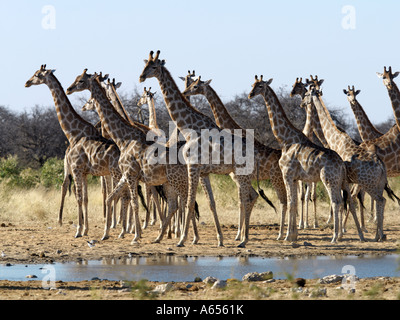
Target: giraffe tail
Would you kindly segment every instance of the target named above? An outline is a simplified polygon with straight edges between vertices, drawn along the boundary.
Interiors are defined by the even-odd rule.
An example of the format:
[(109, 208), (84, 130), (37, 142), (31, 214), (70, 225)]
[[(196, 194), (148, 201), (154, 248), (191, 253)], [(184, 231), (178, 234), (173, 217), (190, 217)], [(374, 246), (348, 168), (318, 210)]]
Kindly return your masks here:
[(145, 198), (143, 194), (141, 185), (139, 183), (138, 186), (138, 194), (141, 200), (141, 202), (147, 213), (148, 211), (149, 213), (149, 210), (146, 203)]
[(393, 191), (388, 184), (389, 183), (387, 183), (384, 188), (387, 193), (387, 194), (392, 201), (395, 201), (396, 198), (398, 204), (400, 205), (400, 199)]
[(269, 200), (265, 193), (263, 189), (262, 190), (259, 184), (259, 160), (257, 160), (256, 172), (257, 176), (257, 187), (259, 195), (274, 209), (275, 213), (277, 213), (277, 210), (273, 203)]
[(69, 196), (71, 195), (72, 181), (73, 179), (71, 174), (68, 174), (69, 184), (68, 186)]
[(195, 201), (195, 209), (194, 207), (195, 212), (195, 216), (196, 220), (199, 220), (200, 215), (199, 211), (199, 207), (197, 201)]

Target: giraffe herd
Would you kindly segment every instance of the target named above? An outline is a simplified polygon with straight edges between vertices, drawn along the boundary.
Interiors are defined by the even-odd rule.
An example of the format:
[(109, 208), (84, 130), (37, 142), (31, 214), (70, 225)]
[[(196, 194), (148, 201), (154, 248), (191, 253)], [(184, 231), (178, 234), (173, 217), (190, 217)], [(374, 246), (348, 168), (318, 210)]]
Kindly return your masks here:
[[(258, 141), (251, 130), (241, 127), (231, 116), (218, 95), (210, 85), (211, 80), (203, 81), (193, 72), (182, 78), (186, 85), (182, 93), (160, 57), (160, 53), (151, 51), (139, 79), (140, 84), (150, 78), (157, 79), (170, 117), (178, 132), (167, 141), (158, 126), (152, 91), (145, 89), (138, 105), (147, 105), (149, 109), (149, 126), (142, 124), (131, 119), (116, 91), (120, 84), (99, 73), (89, 74), (86, 68), (65, 91), (51, 69), (44, 65), (26, 82), (25, 86), (47, 84), (52, 95), (60, 125), (69, 142), (64, 161), (64, 179), (59, 220), (61, 225), (63, 203), (68, 184), (73, 178), (78, 211), (78, 222), (75, 237), (87, 236), (89, 231), (88, 214), (87, 175), (101, 176), (104, 183), (104, 209), (105, 225), (102, 240), (110, 238), (110, 228), (115, 225), (115, 202), (120, 201), (121, 238), (127, 233), (135, 233), (132, 243), (138, 243), (142, 235), (139, 213), (139, 195), (142, 199), (140, 182), (145, 186), (148, 205), (151, 201), (157, 209), (160, 220), (160, 232), (154, 242), (160, 243), (174, 218), (174, 232), (179, 238), (177, 246), (184, 246), (192, 223), (194, 234), (193, 244), (198, 243), (199, 237), (195, 212), (197, 187), (200, 181), (214, 219), (218, 246), (223, 246), (223, 237), (209, 176), (210, 174), (229, 175), (238, 187), (238, 232), (235, 240), (240, 242), (239, 247), (244, 247), (249, 240), (249, 225), (252, 210), (259, 194), (274, 208), (275, 207), (258, 186), (258, 192), (253, 188), (252, 181), (259, 185), (259, 180), (270, 180), (280, 204), (280, 227), (277, 240), (297, 241), (299, 229), (308, 227), (308, 203), (310, 191), (314, 208), (314, 227), (318, 226), (317, 218), (315, 186), (320, 180), (329, 195), (333, 225), (332, 244), (342, 239), (348, 213), (353, 217), (360, 241), (364, 241), (365, 228), (362, 205), (360, 205), (360, 225), (354, 202), (355, 196), (368, 193), (375, 205), (376, 232), (373, 241), (385, 241), (384, 227), (385, 191), (391, 199), (398, 199), (389, 186), (387, 178), (400, 175), (400, 160), (397, 156), (400, 150), (400, 92), (393, 80), (399, 73), (392, 73), (391, 67), (376, 75), (383, 79), (391, 101), (396, 123), (387, 133), (381, 133), (373, 126), (356, 97), (361, 92), (353, 87), (343, 90), (355, 115), (362, 142), (355, 142), (346, 132), (335, 125), (322, 99), (322, 80), (312, 76), (303, 83), (301, 78), (296, 79), (290, 96), (299, 95), (307, 116), (303, 131), (296, 128), (289, 120), (276, 94), (270, 86), (272, 80), (256, 76), (248, 98), (263, 97), (273, 134), (281, 148), (275, 149)], [(95, 126), (84, 120), (72, 106), (67, 96), (87, 89), (92, 95), (82, 110), (96, 110), (100, 118), (99, 124)], [(199, 111), (190, 102), (191, 95), (203, 95), (209, 103), (214, 119)], [(300, 223), (297, 225), (299, 189), (302, 193)], [(143, 229), (147, 227), (150, 212), (145, 205), (146, 213)], [(304, 199), (307, 203), (305, 221), (303, 217)], [(166, 214), (162, 209), (160, 203), (165, 198)], [(205, 132), (218, 136), (216, 141), (210, 136), (204, 136)], [(304, 183), (309, 187), (304, 196)], [(283, 236), (287, 216), (287, 232)], [(174, 153), (179, 145), (179, 155)]]

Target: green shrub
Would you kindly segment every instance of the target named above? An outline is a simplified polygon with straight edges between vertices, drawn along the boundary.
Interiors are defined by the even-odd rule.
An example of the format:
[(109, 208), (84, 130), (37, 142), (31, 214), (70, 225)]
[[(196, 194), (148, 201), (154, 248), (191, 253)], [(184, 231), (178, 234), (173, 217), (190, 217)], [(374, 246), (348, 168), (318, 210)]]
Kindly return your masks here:
[(44, 187), (48, 188), (53, 187), (60, 188), (63, 182), (64, 176), (64, 161), (56, 158), (49, 158), (44, 164), (40, 171), (40, 182)]

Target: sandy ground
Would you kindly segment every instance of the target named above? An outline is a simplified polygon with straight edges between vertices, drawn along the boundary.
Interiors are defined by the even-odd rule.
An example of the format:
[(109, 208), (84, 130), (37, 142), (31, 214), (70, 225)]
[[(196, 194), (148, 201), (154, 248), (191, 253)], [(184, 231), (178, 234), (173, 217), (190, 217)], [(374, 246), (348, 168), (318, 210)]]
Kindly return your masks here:
[[(152, 243), (158, 232), (158, 223), (144, 230), (142, 238), (138, 244), (130, 244), (133, 237), (130, 233), (122, 239), (118, 239), (119, 227), (112, 230), (110, 240), (100, 241), (103, 231), (102, 223), (95, 223), (90, 224), (89, 236), (74, 239), (75, 227), (71, 221), (67, 221), (60, 228), (54, 221), (45, 223), (0, 223), (0, 251), (4, 253), (0, 258), (1, 264), (66, 262), (81, 259), (122, 258), (132, 255), (139, 256), (164, 255), (187, 256), (252, 256), (273, 257), (334, 255), (392, 254), (398, 252), (400, 241), (400, 227), (396, 212), (392, 212), (385, 224), (386, 242), (373, 242), (374, 233), (372, 222), (368, 226), (369, 232), (365, 234), (367, 242), (360, 242), (353, 226), (349, 223), (348, 230), (342, 240), (336, 244), (331, 244), (332, 230), (328, 227), (312, 228), (299, 231), (299, 237), (296, 244), (276, 240), (279, 226), (275, 223), (270, 225), (262, 224), (251, 225), (250, 240), (245, 248), (237, 248), (238, 242), (234, 240), (237, 230), (235, 225), (223, 225), (224, 247), (217, 247), (215, 228), (212, 223), (199, 223), (200, 242), (194, 246), (189, 239), (184, 247), (176, 247), (177, 239), (173, 237), (169, 239), (165, 238), (160, 244)], [(345, 289), (338, 289), (340, 284), (321, 285), (316, 280), (307, 280), (305, 287), (301, 289), (295, 289), (295, 284), (290, 280), (277, 280), (273, 282), (245, 282), (230, 280), (227, 287), (223, 289), (211, 289), (211, 285), (202, 282), (194, 283), (174, 283), (172, 290), (162, 294), (155, 294), (150, 291), (161, 283), (125, 283), (113, 281), (99, 280), (76, 282), (57, 282), (54, 290), (43, 289), (41, 281), (36, 280), (24, 281), (0, 281), (0, 299), (5, 300), (15, 299), (34, 300), (44, 299), (59, 300), (71, 299), (75, 300), (94, 299), (173, 299), (182, 300), (199, 299), (203, 300), (222, 299), (232, 300), (237, 299), (288, 299), (292, 300), (315, 299), (341, 300), (356, 299), (400, 299), (400, 278), (365, 278), (357, 282), (355, 293)], [(88, 247), (88, 240), (98, 240), (94, 247)]]

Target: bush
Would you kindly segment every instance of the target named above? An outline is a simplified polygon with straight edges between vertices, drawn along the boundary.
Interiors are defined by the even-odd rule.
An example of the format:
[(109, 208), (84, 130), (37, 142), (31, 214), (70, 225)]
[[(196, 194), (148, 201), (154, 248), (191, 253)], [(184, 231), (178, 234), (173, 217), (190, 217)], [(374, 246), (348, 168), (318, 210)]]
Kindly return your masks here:
[(44, 187), (48, 188), (53, 187), (60, 188), (63, 182), (64, 176), (64, 161), (56, 158), (50, 158), (45, 162), (40, 171), (40, 182)]

